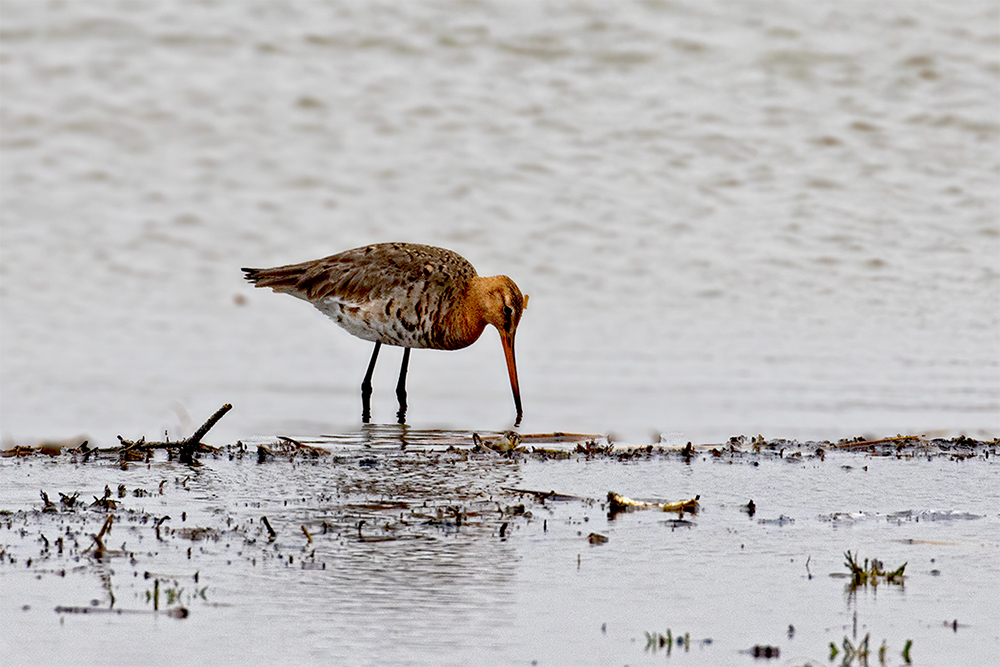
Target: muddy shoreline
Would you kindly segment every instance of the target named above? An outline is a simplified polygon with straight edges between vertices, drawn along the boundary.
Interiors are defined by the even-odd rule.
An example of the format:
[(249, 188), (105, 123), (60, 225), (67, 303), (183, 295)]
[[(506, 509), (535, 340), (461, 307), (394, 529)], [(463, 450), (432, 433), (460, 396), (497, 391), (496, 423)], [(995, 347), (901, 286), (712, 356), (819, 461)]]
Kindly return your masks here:
[[(886, 664), (904, 664), (902, 648), (924, 658), (959, 638), (974, 659), (998, 641), (982, 570), (1000, 551), (1000, 519), (994, 507), (997, 441), (892, 436), (874, 441), (802, 442), (738, 437), (722, 444), (626, 446), (593, 436), (422, 431), (376, 425), (352, 434), (306, 439), (279, 437), (195, 448), (191, 462), (181, 462), (179, 442), (138, 449), (127, 441), (115, 448), (33, 446), (6, 449), (0, 465), (0, 577), (4, 622), (18, 629), (3, 648), (19, 664), (47, 663), (77, 656), (85, 664), (106, 656), (177, 665), (172, 643), (185, 636), (179, 656), (284, 658), (316, 663), (338, 658), (359, 664), (565, 664), (552, 644), (571, 643), (574, 664), (641, 664), (666, 651), (681, 664), (741, 664), (752, 654), (764, 660), (807, 647), (803, 664), (826, 664), (832, 642), (843, 664), (860, 664), (861, 646), (895, 656)], [(848, 590), (844, 551), (894, 569), (907, 562), (905, 579)], [(150, 631), (155, 657), (103, 636), (120, 627)], [(938, 597), (956, 596), (947, 618), (928, 619), (925, 603), (907, 599), (930, 586)], [(213, 641), (211, 637), (243, 627), (296, 639), (264, 646), (256, 639)], [(823, 612), (796, 610), (802, 596), (821, 606), (830, 594), (841, 601)], [(747, 595), (737, 609), (718, 581)], [(955, 480), (982, 486), (954, 498)], [(752, 623), (735, 623), (744, 607), (755, 610)], [(630, 501), (615, 508), (608, 492)]]

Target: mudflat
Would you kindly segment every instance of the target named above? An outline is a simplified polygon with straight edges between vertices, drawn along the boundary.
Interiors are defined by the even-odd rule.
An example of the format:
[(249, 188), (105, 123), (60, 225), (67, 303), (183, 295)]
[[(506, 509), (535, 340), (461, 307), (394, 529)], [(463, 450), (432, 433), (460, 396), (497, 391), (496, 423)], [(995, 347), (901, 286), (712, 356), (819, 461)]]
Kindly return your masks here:
[(127, 662), (174, 664), (196, 661), (388, 664), (643, 664), (668, 658), (678, 664), (745, 664), (751, 655), (783, 664), (864, 664), (882, 658), (889, 664), (989, 664), (998, 647), (996, 587), (1000, 540), (996, 477), (1000, 442), (893, 436), (875, 441), (801, 442), (739, 437), (717, 444), (632, 446), (585, 434), (517, 435), (372, 426), (350, 433), (313, 438), (263, 438), (216, 447), (200, 444), (188, 462), (181, 462), (179, 442), (139, 450), (128, 440), (116, 448), (38, 446), (7, 449), (0, 463), (0, 620), (6, 628), (2, 649), (12, 664)]

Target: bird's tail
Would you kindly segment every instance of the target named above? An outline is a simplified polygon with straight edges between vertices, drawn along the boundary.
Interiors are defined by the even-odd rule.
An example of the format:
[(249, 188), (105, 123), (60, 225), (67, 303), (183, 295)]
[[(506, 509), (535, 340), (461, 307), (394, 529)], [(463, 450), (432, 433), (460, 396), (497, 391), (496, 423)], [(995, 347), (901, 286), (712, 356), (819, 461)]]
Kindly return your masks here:
[(245, 279), (252, 283), (257, 287), (271, 287), (274, 291), (294, 293), (302, 290), (300, 285), (305, 273), (304, 268), (300, 265), (288, 265), (279, 267), (262, 269), (258, 268), (244, 268), (240, 269), (245, 273)]

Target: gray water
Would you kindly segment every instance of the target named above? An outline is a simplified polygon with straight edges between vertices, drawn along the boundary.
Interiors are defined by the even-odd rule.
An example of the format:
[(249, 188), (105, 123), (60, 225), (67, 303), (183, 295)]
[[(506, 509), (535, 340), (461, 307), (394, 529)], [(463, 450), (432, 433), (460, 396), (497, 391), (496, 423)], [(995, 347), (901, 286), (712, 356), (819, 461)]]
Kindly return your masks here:
[[(508, 273), (532, 299), (517, 336), (526, 431), (610, 432), (628, 441), (718, 441), (737, 433), (824, 438), (934, 431), (1000, 433), (1000, 20), (995, 2), (628, 3), (4, 2), (0, 38), (0, 242), (0, 432), (9, 443), (86, 434), (100, 444), (145, 434), (183, 435), (225, 401), (237, 407), (213, 434), (221, 443), (254, 434), (343, 432), (360, 422), (359, 386), (370, 350), (305, 304), (244, 285), (239, 267), (295, 262), (386, 239), (438, 244), (462, 252), (483, 274)], [(411, 361), (409, 418), (416, 427), (507, 428), (514, 417), (499, 341), (491, 329), (474, 347), (457, 353), (417, 352)], [(397, 350), (388, 350), (375, 375), (374, 419), (393, 420)]]
[[(540, 665), (746, 665), (753, 645), (779, 647), (779, 665), (828, 665), (829, 645), (859, 644), (868, 636), (872, 666), (883, 644), (887, 665), (901, 665), (908, 640), (914, 665), (992, 665), (1000, 649), (997, 447), (978, 448), (967, 461), (913, 447), (893, 457), (794, 446), (762, 453), (653, 454), (628, 461), (576, 454), (562, 461), (470, 450), (470, 433), (428, 433), (387, 428), (312, 442), (333, 452), (332, 456), (277, 456), (261, 465), (252, 445), (246, 456), (206, 456), (196, 468), (158, 457), (121, 467), (115, 458), (49, 457), (0, 458), (0, 625), (0, 650), (11, 664), (165, 664)], [(851, 589), (843, 561), (847, 549), (862, 559), (878, 557), (889, 571), (906, 563), (904, 582)], [(683, 516), (651, 510), (609, 516), (606, 492), (665, 503), (699, 497), (700, 510)], [(115, 517), (103, 558), (94, 555), (92, 539), (110, 513)], [(668, 633), (690, 644), (650, 648), (647, 635)], [(118, 504), (112, 512), (90, 506), (107, 484)], [(515, 490), (557, 491), (568, 498), (543, 501)], [(56, 493), (81, 494), (77, 506), (63, 507)], [(54, 512), (41, 512), (40, 487), (55, 502)], [(190, 613), (184, 620), (163, 614), (182, 606)], [(270, 539), (260, 517), (267, 517), (276, 535)], [(751, 498), (757, 507), (753, 516), (743, 509)], [(591, 545), (592, 532), (608, 539)]]
[[(531, 298), (516, 341), (526, 432), (608, 433), (617, 442), (719, 443), (736, 434), (825, 439), (919, 433), (1000, 434), (1000, 12), (996, 2), (413, 2), (0, 2), (0, 433), (5, 447), (79, 436), (106, 447), (126, 438), (185, 437), (224, 402), (235, 407), (205, 438), (216, 445), (279, 435), (357, 446), (360, 381), (371, 350), (300, 301), (247, 286), (238, 268), (303, 261), (372, 242), (396, 240), (449, 246), (485, 274), (507, 273)], [(124, 471), (112, 463), (0, 459), (0, 586), (0, 652), (23, 664), (250, 661), (374, 664), (749, 664), (755, 643), (782, 646), (781, 664), (827, 664), (829, 641), (885, 641), (893, 665), (910, 638), (917, 664), (991, 664), (999, 647), (995, 454), (969, 462), (842, 458), (724, 462), (511, 461), (460, 452), (397, 466), (380, 453), (315, 464), (212, 460), (196, 470), (162, 459)], [(470, 432), (509, 429), (515, 417), (499, 342), (492, 330), (466, 351), (414, 353), (408, 380), (411, 428), (450, 428), (467, 448)], [(122, 499), (106, 560), (82, 552), (105, 518), (99, 510), (42, 515), (39, 490), (101, 496), (105, 484), (155, 493)], [(599, 503), (609, 489), (648, 499), (678, 500), (701, 494), (704, 509), (689, 530), (645, 512), (609, 520)], [(845, 549), (908, 568), (906, 585), (849, 595), (839, 574)], [(399, 351), (388, 349), (375, 373), (374, 419), (391, 422)], [(152, 612), (153, 581), (176, 594), (192, 615), (183, 621)], [(508, 484), (589, 498), (545, 507), (501, 490)], [(645, 651), (645, 634), (670, 630), (691, 636), (691, 650)], [(167, 515), (165, 528), (212, 527), (214, 538), (196, 541), (178, 531), (158, 541), (149, 522)], [(402, 497), (411, 512), (442, 518), (405, 525), (383, 501)], [(508, 515), (504, 539), (492, 505), (525, 502), (531, 517)], [(979, 519), (888, 520), (904, 511), (972, 514)], [(58, 557), (42, 543), (68, 529), (81, 546)], [(766, 522), (754, 522), (739, 509), (751, 496)], [(129, 612), (54, 613), (58, 605)], [(272, 544), (259, 524), (266, 512), (279, 532)], [(454, 505), (470, 513), (460, 530), (448, 519)], [(586, 542), (592, 530), (610, 537), (604, 546)], [(310, 558), (302, 525), (316, 541)]]

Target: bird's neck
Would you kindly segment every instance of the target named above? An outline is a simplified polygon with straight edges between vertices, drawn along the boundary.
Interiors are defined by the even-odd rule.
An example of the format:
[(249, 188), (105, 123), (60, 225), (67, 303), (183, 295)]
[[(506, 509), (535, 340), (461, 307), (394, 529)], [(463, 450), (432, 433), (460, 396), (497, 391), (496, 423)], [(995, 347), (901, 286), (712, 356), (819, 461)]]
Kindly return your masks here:
[(464, 296), (458, 301), (458, 305), (451, 310), (448, 329), (451, 333), (449, 340), (445, 341), (446, 349), (460, 349), (471, 345), (480, 337), (488, 323), (487, 312), (488, 295), (496, 277), (483, 277), (475, 276), (467, 286)]

